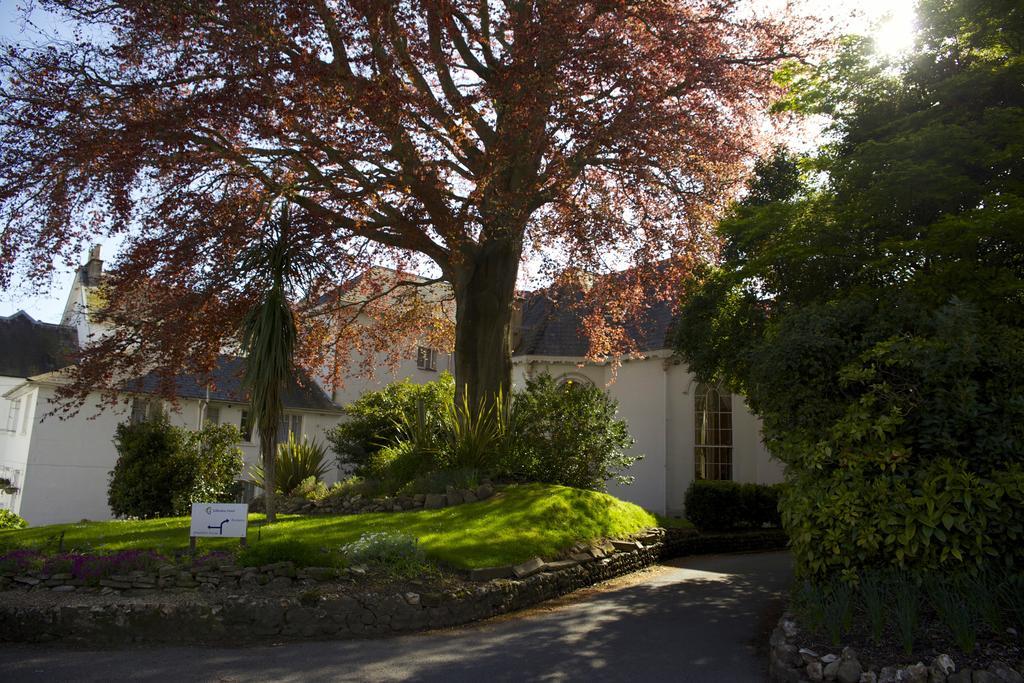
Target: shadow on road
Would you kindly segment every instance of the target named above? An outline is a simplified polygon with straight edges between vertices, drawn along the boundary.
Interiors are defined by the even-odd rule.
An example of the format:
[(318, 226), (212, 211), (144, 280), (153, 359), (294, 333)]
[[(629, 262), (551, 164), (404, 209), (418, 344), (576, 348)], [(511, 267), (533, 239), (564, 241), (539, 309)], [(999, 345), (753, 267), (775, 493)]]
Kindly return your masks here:
[(707, 681), (762, 681), (767, 677), (763, 644), (766, 627), (779, 613), (791, 575), (789, 555), (782, 553), (757, 554), (679, 559), (640, 584), (598, 593), (588, 599), (539, 613), (457, 629), (389, 639), (300, 643), (248, 648), (149, 648), (115, 652), (92, 652), (34, 647), (4, 648), (0, 668), (15, 680), (270, 680), (289, 681), (330, 680), (506, 681), (536, 680)]

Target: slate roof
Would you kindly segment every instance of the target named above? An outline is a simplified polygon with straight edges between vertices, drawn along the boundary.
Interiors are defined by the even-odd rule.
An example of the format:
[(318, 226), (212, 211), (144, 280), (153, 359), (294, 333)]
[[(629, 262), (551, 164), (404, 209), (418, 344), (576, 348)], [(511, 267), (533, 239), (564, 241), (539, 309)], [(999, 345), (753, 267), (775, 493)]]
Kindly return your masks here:
[[(179, 398), (206, 399), (209, 384), (209, 400), (230, 403), (248, 403), (248, 397), (242, 386), (242, 377), (244, 373), (244, 358), (222, 355), (218, 360), (213, 372), (209, 376), (189, 375), (180, 375), (173, 378), (175, 395)], [(332, 402), (325, 392), (306, 373), (299, 371), (283, 394), (283, 404), (286, 409), (297, 409), (321, 412), (341, 412), (340, 408)], [(126, 391), (155, 394), (160, 393), (162, 378), (153, 372), (127, 384)]]
[(25, 378), (54, 371), (69, 365), (78, 350), (77, 334), (74, 327), (37, 322), (23, 310), (10, 316), (0, 316), (0, 375), (11, 377)]
[[(513, 352), (514, 356), (534, 355), (539, 356), (582, 357), (587, 355), (589, 348), (589, 340), (583, 330), (582, 322), (587, 312), (577, 305), (581, 295), (563, 294), (557, 303), (553, 300), (549, 290), (540, 290), (526, 294), (522, 304), (521, 338)], [(627, 333), (635, 345), (635, 351), (652, 351), (670, 348), (674, 318), (669, 301), (655, 301), (636, 319), (629, 322), (626, 327)]]

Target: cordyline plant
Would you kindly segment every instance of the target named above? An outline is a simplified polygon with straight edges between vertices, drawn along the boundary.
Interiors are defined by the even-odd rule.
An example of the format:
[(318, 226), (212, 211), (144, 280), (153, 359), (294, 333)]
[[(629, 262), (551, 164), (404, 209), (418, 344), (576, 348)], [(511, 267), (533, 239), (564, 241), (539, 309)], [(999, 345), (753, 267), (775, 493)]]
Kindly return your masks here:
[(628, 275), (588, 289), (590, 354), (629, 351), (625, 325), (655, 297), (669, 297), (683, 270), (715, 249), (704, 229), (733, 194), (759, 144), (775, 66), (793, 53), (798, 29), (736, 0), (276, 0), (269, 2), (182, 2), (178, 0), (43, 0), (38, 4), (79, 28), (72, 39), (42, 48), (13, 46), (0, 57), (0, 244), (0, 287), (17, 278), (44, 285), (57, 255), (70, 265), (96, 235), (123, 235), (123, 251), (107, 278), (104, 317), (117, 331), (88, 348), (65, 396), (80, 398), (98, 388), (113, 397), (121, 378), (147, 369), (168, 377), (208, 369), (262, 294), (235, 259), (259, 235), (276, 197), (294, 206), (291, 240), (302, 265), (325, 264), (329, 269), (296, 305), (299, 363), (341, 378), (351, 360), (397, 349), (395, 338), (437, 332), (433, 317), (422, 315), (423, 296), (400, 296), (397, 288), (431, 283), (399, 276), (367, 297), (387, 305), (353, 304), (336, 283), (382, 261), (427, 273), (451, 287), (455, 311), (455, 377), (472, 406), (510, 387), (511, 308), (521, 263), (529, 259), (549, 278), (565, 270), (601, 273), (628, 268)]

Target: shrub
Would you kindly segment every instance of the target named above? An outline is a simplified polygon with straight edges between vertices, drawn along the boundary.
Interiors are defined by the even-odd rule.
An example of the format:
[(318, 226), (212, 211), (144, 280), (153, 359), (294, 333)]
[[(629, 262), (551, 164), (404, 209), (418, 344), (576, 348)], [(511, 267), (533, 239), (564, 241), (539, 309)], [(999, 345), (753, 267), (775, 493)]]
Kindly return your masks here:
[(449, 373), (442, 373), (436, 381), (424, 384), (415, 384), (408, 380), (390, 384), (378, 391), (368, 392), (352, 403), (345, 407), (346, 420), (327, 432), (327, 437), (340, 465), (354, 465), (357, 474), (365, 474), (363, 470), (372, 455), (380, 449), (397, 443), (401, 438), (401, 425), (415, 419), (418, 404), (423, 412), (428, 423), (440, 423), (443, 415), (454, 399), (454, 380)]
[[(296, 440), (294, 434), (290, 433), (288, 441), (278, 445), (275, 463), (276, 489), (278, 493), (293, 495), (304, 495), (296, 491), (308, 478), (313, 478), (314, 483), (320, 481), (329, 469), (326, 459), (326, 448), (315, 439), (308, 441), (304, 438), (300, 441)], [(264, 488), (265, 473), (262, 464), (251, 467), (252, 479), (260, 488)]]
[(1024, 564), (1024, 468), (1013, 464), (986, 477), (973, 473), (965, 461), (940, 460), (924, 468), (883, 472), (863, 464), (825, 472), (790, 472), (790, 482), (783, 492), (783, 517), (798, 568), (812, 575), (826, 575), (839, 572), (853, 577), (862, 568), (875, 566), (929, 571), (950, 569), (977, 572), (996, 562), (1008, 567)]
[(260, 566), (282, 562), (289, 561), (300, 567), (311, 566), (337, 566), (340, 558), (336, 553), (330, 553), (325, 549), (293, 539), (283, 538), (265, 538), (268, 534), (264, 532), (264, 539), (253, 542), (251, 538), (249, 545), (242, 549), (238, 555), (239, 564), (243, 566)]
[(765, 526), (778, 527), (781, 523), (778, 507), (780, 487), (728, 481), (695, 480), (686, 491), (684, 501), (686, 516), (701, 531), (726, 531), (741, 528), (761, 528)]
[(425, 555), (418, 543), (418, 539), (408, 534), (385, 532), (363, 533), (358, 540), (342, 547), (342, 552), (350, 563), (371, 565), (399, 575), (411, 575), (421, 570), (426, 562)]
[(430, 454), (426, 454), (419, 450), (413, 442), (402, 442), (395, 445), (383, 448), (373, 454), (365, 468), (367, 476), (377, 481), (384, 490), (393, 493), (406, 484), (434, 470), (434, 462)]
[(448, 404), (443, 423), (439, 457), (444, 469), (458, 470), (493, 471), (507, 458), (511, 439), (516, 438), (521, 444), (524, 433), (510, 423), (512, 406), (500, 393), (495, 402), (471, 406), (465, 393), (461, 401)]
[(110, 476), (107, 501), (116, 516), (142, 518), (186, 515), (192, 502), (230, 502), (232, 484), (242, 469), (242, 452), (236, 445), (241, 436), (235, 426), (206, 424), (198, 433), (170, 425), (163, 416), (143, 423), (118, 425), (115, 437), (118, 459)]
[(512, 408), (513, 429), (505, 473), (515, 479), (557, 484), (600, 491), (605, 489), (606, 481), (613, 478), (622, 483), (628, 483), (633, 479), (623, 474), (640, 456), (625, 453), (633, 444), (625, 422), (616, 418), (617, 403), (604, 391), (592, 386), (576, 383), (557, 384), (547, 373), (528, 380), (525, 389), (515, 395)]
[(12, 511), (4, 509), (0, 509), (0, 529), (19, 529), (27, 527), (28, 523), (21, 517)]

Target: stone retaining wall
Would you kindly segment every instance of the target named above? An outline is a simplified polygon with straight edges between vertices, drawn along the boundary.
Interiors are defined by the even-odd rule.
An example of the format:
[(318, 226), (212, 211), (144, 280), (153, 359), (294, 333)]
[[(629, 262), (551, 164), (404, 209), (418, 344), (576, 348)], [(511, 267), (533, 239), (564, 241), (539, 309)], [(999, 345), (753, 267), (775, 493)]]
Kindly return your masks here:
[[(685, 530), (660, 530), (644, 537), (648, 541), (618, 542), (600, 558), (529, 563), (528, 576), (469, 584), (456, 591), (389, 594), (332, 595), (304, 588), (302, 594), (277, 597), (255, 594), (237, 595), (220, 583), (192, 577), (208, 594), (199, 599), (170, 601), (155, 591), (151, 602), (113, 600), (103, 604), (75, 604), (71, 595), (66, 604), (31, 606), (0, 605), (0, 641), (63, 641), (93, 644), (250, 642), (254, 640), (307, 638), (318, 639), (372, 636), (459, 625), (528, 607), (590, 585), (650, 566), (660, 560), (696, 551), (759, 550), (780, 547), (780, 534), (756, 533), (702, 537)], [(254, 570), (235, 569), (239, 588), (244, 575), (268, 576), (267, 584), (282, 578), (307, 586), (327, 578), (281, 563)], [(131, 594), (136, 588), (120, 589), (106, 586), (112, 592)]]
[(784, 614), (770, 637), (770, 678), (773, 683), (801, 683), (811, 681), (835, 681), (845, 683), (1024, 683), (1024, 677), (1019, 669), (1024, 669), (1024, 661), (1015, 667), (1000, 661), (993, 661), (983, 669), (963, 669), (958, 671), (952, 658), (946, 654), (939, 654), (932, 659), (909, 666), (884, 666), (877, 670), (869, 670), (862, 666), (855, 651), (850, 647), (842, 648), (841, 654), (829, 653), (820, 654), (809, 649), (799, 647), (799, 627), (791, 614)]

